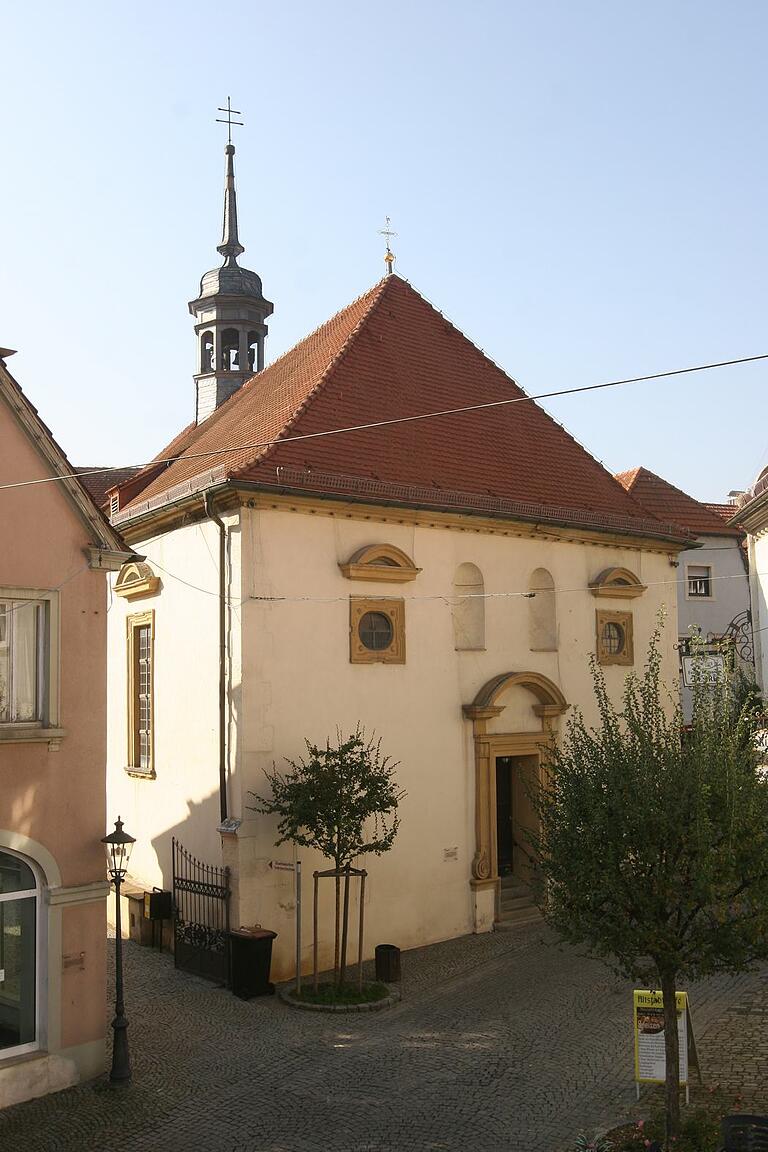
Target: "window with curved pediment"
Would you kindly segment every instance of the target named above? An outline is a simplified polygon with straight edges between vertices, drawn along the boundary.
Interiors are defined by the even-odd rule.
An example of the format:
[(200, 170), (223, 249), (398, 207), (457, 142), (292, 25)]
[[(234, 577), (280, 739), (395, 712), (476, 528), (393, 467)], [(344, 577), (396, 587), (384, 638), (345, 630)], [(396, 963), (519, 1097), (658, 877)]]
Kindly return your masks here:
[(160, 579), (154, 573), (150, 565), (143, 562), (129, 562), (121, 568), (113, 590), (117, 595), (130, 600), (154, 594), (159, 589)]
[(339, 568), (345, 577), (349, 579), (385, 582), (404, 582), (414, 580), (421, 570), (415, 566), (410, 557), (399, 548), (388, 544), (375, 544), (358, 549), (346, 563), (339, 564)]
[(537, 568), (531, 575), (528, 584), (528, 614), (529, 648), (533, 651), (557, 651), (557, 625), (554, 581), (549, 571), (543, 568)]
[(463, 563), (458, 566), (454, 578), (453, 622), (455, 646), (455, 650), (485, 650), (485, 615), (484, 582), (481, 570), (473, 563)]
[(603, 570), (589, 585), (592, 596), (625, 599), (631, 599), (640, 596), (646, 591), (646, 587), (631, 570), (620, 567), (611, 567)]

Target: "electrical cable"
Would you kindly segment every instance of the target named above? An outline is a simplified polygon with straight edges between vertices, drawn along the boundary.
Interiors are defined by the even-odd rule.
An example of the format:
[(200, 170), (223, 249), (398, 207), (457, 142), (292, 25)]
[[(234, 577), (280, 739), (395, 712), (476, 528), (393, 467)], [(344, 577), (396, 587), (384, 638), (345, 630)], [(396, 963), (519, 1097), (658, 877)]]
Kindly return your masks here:
[[(571, 388), (486, 402), (362, 424), (282, 437), (272, 440), (249, 443), (194, 453), (183, 453), (175, 457), (156, 459), (134, 467), (138, 470), (161, 464), (172, 464), (178, 461), (208, 458), (240, 451), (264, 449), (280, 444), (298, 442), (422, 421), (502, 407), (524, 402), (530, 402), (606, 389), (633, 383), (645, 382), (759, 361), (768, 359), (767, 353), (655, 373)], [(0, 490), (4, 490), (59, 481), (72, 476), (57, 476), (0, 484)], [(105, 474), (124, 470), (124, 466), (89, 470), (73, 474), (78, 478)]]
[[(532, 598), (536, 593), (529, 590), (482, 593), (465, 593), (449, 595), (436, 593), (399, 597), (380, 595), (375, 598), (380, 601), (399, 601), (418, 602), (442, 601), (448, 605), (457, 601), (472, 599), (491, 600), (495, 599)], [(254, 601), (264, 603), (313, 603), (324, 604), (349, 602), (349, 595), (331, 596), (327, 597), (306, 595), (302, 596), (257, 596), (251, 594), (238, 601), (229, 601), (232, 607), (240, 607), (248, 601)], [(170, 577), (192, 589), (205, 594), (218, 597), (218, 592), (194, 584), (178, 576), (151, 558), (149, 562)], [(678, 577), (667, 580), (651, 581), (645, 584), (646, 588), (686, 584), (686, 577)], [(592, 587), (580, 587), (553, 589), (553, 595), (564, 595), (574, 593), (592, 593)], [(712, 582), (735, 579), (749, 579), (749, 573), (744, 572), (720, 576), (709, 577)], [(768, 576), (768, 573), (753, 573), (757, 576)]]

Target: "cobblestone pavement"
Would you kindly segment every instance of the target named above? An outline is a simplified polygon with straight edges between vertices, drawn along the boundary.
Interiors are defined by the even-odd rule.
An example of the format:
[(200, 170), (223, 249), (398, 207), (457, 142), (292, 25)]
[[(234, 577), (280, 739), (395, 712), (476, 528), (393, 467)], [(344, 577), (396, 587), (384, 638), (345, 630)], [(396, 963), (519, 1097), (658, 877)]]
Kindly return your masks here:
[[(633, 1108), (630, 989), (600, 965), (556, 944), (547, 929), (536, 923), (514, 932), (464, 938), (403, 954), (403, 1000), (382, 1013), (323, 1015), (292, 1010), (273, 997), (246, 1002), (174, 969), (170, 957), (130, 944), (126, 948), (126, 983), (134, 1077), (132, 1085), (113, 1090), (102, 1080), (0, 1112), (0, 1148), (39, 1152), (349, 1152), (565, 1152), (578, 1130), (611, 1126)], [(768, 968), (751, 974), (709, 981), (689, 989), (705, 1076), (735, 1089), (746, 1083), (755, 1107), (768, 1107)]]

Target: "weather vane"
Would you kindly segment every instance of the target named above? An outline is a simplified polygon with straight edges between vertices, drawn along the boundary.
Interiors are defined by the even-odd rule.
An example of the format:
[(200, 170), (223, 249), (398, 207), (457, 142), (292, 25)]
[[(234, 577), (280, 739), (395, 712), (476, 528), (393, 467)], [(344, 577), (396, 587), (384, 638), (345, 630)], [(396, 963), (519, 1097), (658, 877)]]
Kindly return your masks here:
[(391, 274), (393, 270), (393, 266), (395, 261), (395, 257), (390, 246), (390, 238), (399, 235), (390, 228), (391, 221), (389, 216), (385, 216), (385, 228), (378, 231), (380, 235), (386, 236), (386, 251), (384, 259), (387, 270), (387, 274)]
[(228, 128), (228, 144), (232, 144), (231, 127), (235, 125), (243, 126), (243, 121), (233, 120), (232, 116), (238, 116), (243, 114), (231, 108), (231, 100), (228, 95), (226, 108), (220, 107), (216, 110), (226, 113), (226, 119), (216, 118), (217, 123), (227, 124)]

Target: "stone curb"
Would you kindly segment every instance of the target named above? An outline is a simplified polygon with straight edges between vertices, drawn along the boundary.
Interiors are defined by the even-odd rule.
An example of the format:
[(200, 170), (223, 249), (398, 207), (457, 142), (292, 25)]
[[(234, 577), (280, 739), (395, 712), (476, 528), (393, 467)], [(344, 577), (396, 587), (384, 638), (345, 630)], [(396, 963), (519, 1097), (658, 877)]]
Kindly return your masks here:
[(354, 1013), (378, 1011), (392, 1006), (400, 1001), (401, 997), (400, 989), (388, 984), (389, 995), (379, 1000), (366, 1003), (345, 1005), (340, 1004), (326, 1005), (298, 1001), (292, 998), (293, 984), (278, 989), (278, 997), (289, 1007), (300, 1010), (330, 1013)]

